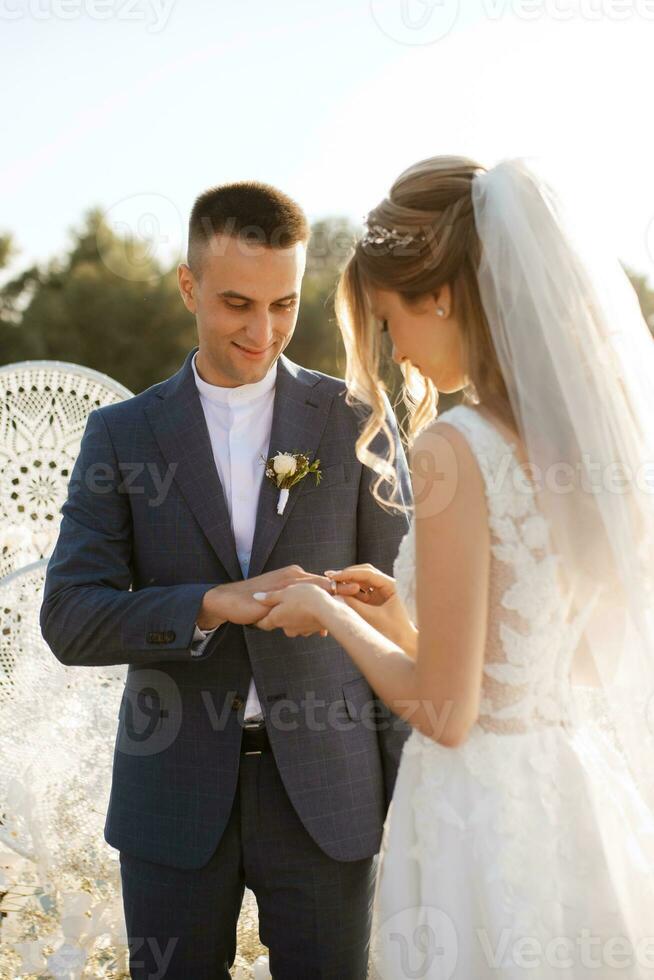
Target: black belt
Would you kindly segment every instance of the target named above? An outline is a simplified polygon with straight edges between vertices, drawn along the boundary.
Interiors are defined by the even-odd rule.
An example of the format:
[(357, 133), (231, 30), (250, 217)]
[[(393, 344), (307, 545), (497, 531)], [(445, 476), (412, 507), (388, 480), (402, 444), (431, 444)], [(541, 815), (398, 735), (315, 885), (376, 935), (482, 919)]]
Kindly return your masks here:
[(270, 744), (266, 728), (265, 721), (253, 723), (244, 722), (241, 746), (241, 754), (252, 755), (271, 750)]

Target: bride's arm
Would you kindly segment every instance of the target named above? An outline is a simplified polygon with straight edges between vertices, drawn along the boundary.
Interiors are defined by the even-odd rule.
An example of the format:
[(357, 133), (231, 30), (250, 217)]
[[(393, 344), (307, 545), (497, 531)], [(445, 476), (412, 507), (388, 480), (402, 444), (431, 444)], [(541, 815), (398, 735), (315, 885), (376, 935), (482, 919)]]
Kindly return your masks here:
[[(370, 565), (366, 564), (350, 566), (339, 571), (326, 571), (325, 576), (341, 585), (357, 585), (363, 592), (365, 599), (354, 596), (344, 596), (345, 603), (355, 611), (375, 629), (393, 642), (414, 659), (417, 654), (417, 630), (396, 590), (395, 578), (387, 575)], [(367, 592), (372, 588), (372, 593)]]
[(379, 697), (396, 713), (422, 732), (445, 745), (461, 744), (478, 716), (487, 623), (490, 540), (484, 485), (478, 465), (462, 433), (446, 423), (438, 423), (417, 438), (412, 453), (412, 471), (424, 476), (414, 476), (418, 652), (415, 660), (364, 621), (353, 609), (325, 594), (319, 619), (351, 657)]

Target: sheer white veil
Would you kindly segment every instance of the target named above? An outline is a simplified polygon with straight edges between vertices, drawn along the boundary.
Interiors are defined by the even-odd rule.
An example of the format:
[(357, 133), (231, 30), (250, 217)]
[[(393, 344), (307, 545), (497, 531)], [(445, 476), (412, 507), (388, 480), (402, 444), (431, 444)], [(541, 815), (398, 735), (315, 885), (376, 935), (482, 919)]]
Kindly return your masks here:
[[(633, 289), (620, 263), (600, 244), (601, 207), (592, 230), (573, 218), (573, 211), (530, 161), (507, 160), (473, 178), (472, 193), (475, 221), (482, 248), (478, 277), (482, 299), (516, 422), (530, 459), (539, 505), (551, 523), (553, 550), (560, 555), (561, 582), (571, 618), (577, 614), (585, 624), (573, 664), (578, 693), (593, 684), (604, 714), (602, 726), (625, 757), (646, 806), (643, 828), (654, 812), (654, 344)], [(598, 719), (585, 716), (590, 699), (577, 698), (582, 720), (592, 728)]]

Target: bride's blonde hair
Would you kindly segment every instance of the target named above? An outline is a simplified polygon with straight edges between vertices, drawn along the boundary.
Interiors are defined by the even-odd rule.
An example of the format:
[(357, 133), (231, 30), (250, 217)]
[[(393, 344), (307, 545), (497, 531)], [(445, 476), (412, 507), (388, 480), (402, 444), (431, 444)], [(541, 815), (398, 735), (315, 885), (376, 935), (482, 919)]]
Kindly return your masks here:
[[(412, 165), (398, 177), (386, 198), (368, 215), (368, 227), (393, 230), (412, 239), (406, 246), (396, 241), (372, 243), (366, 235), (358, 242), (341, 275), (336, 292), (336, 313), (346, 350), (346, 378), (349, 404), (367, 406), (366, 420), (356, 444), (356, 457), (379, 475), (372, 488), (375, 499), (395, 510), (405, 510), (399, 499), (393, 438), (386, 421), (385, 394), (388, 388), (380, 376), (381, 337), (379, 324), (371, 314), (368, 291), (371, 286), (395, 292), (409, 305), (449, 284), (454, 310), (461, 328), (469, 389), (511, 428), (516, 427), (479, 292), (477, 276), (481, 248), (475, 226), (471, 193), (473, 177), (487, 169), (470, 158), (440, 155)], [(408, 413), (404, 434), (409, 447), (419, 432), (437, 417), (438, 393), (432, 382), (406, 361), (401, 364), (403, 378), (402, 397)], [(371, 443), (382, 432), (389, 449), (384, 457), (371, 449)], [(383, 498), (379, 487), (388, 481), (391, 493)]]

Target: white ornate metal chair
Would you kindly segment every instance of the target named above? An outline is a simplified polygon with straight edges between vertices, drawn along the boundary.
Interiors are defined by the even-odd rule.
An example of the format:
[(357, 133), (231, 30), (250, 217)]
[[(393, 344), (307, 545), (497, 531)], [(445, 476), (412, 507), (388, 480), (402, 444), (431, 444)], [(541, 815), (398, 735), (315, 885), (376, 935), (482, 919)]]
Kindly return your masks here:
[[(100, 977), (125, 970), (126, 945), (117, 853), (104, 842), (103, 827), (108, 799), (116, 722), (124, 684), (125, 666), (90, 669), (67, 667), (57, 661), (40, 635), (39, 618), (47, 560), (43, 559), (8, 574), (0, 583), (0, 866), (9, 867), (0, 908), (4, 914), (0, 934), (0, 962), (17, 971), (6, 976), (49, 970), (48, 975), (70, 976), (58, 971), (67, 963), (72, 977), (81, 976), (78, 967)], [(97, 949), (95, 939), (104, 935), (104, 949)]]
[(55, 543), (61, 518), (60, 508), (65, 499), (72, 466), (77, 456), (87, 417), (93, 408), (131, 398), (132, 392), (108, 376), (77, 364), (58, 361), (24, 361), (0, 367), (0, 578), (18, 568), (40, 558), (48, 557)]
[[(60, 665), (41, 637), (39, 615), (47, 560), (56, 540), (69, 480), (89, 411), (96, 407), (123, 400), (133, 394), (106, 375), (66, 362), (28, 361), (0, 368), (0, 883), (3, 870), (7, 884), (0, 891), (0, 955), (0, 980), (9, 980), (19, 973), (73, 977), (128, 977), (118, 854), (105, 843), (103, 834), (118, 713), (126, 666), (87, 669)], [(255, 896), (246, 889), (238, 931), (237, 977), (268, 977), (259, 937)], [(103, 944), (95, 944), (95, 936), (104, 936)]]
[[(122, 665), (88, 668), (62, 666), (53, 655), (40, 634), (39, 617), (47, 559), (41, 559), (6, 576), (0, 583), (0, 871), (5, 869), (6, 893), (0, 900), (0, 965), (1, 980), (23, 973), (72, 977), (128, 977), (127, 955), (118, 854), (104, 840), (103, 828), (110, 788), (114, 741), (126, 667)], [(238, 949), (235, 978), (269, 978), (259, 938), (256, 899), (247, 889), (238, 926)]]

